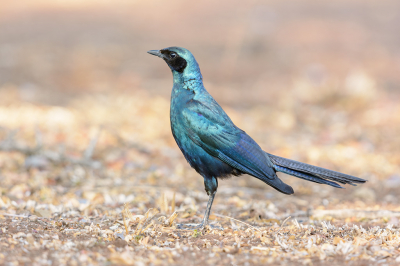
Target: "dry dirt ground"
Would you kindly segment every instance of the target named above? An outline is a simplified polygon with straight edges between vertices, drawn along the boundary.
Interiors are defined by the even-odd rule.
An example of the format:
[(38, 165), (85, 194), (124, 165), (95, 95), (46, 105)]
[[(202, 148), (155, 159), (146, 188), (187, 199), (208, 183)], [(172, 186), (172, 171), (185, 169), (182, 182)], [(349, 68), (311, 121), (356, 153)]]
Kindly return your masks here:
[[(234, 6), (226, 1), (206, 1), (188, 6), (177, 0), (162, 3), (149, 1), (122, 1), (118, 6), (112, 1), (37, 1), (10, 2), (0, 8), (0, 265), (340, 265), (396, 265), (400, 263), (400, 139), (398, 135), (400, 131), (400, 41), (397, 28), (400, 23), (399, 1), (364, 2), (355, 0), (327, 2), (301, 1), (239, 1)], [(169, 126), (169, 97), (171, 78), (166, 65), (144, 51), (173, 45), (185, 46), (193, 51), (201, 64), (206, 87), (223, 106), (232, 119), (270, 153), (358, 176), (369, 181), (363, 185), (337, 189), (279, 175), (296, 190), (293, 196), (282, 195), (255, 178), (243, 176), (220, 181), (210, 220), (224, 230), (185, 231), (176, 229), (176, 224), (200, 222), (206, 206), (207, 198), (201, 177), (188, 166), (172, 137)]]
[[(269, 132), (275, 139), (275, 143), (286, 142), (297, 148), (295, 154), (305, 154), (296, 159), (313, 163), (320, 162), (325, 166), (354, 174), (360, 169), (361, 176), (369, 180), (367, 184), (341, 190), (306, 182), (282, 175), (283, 179), (295, 188), (295, 196), (281, 195), (262, 183), (248, 176), (237, 177), (221, 182), (211, 216), (212, 222), (222, 226), (224, 230), (187, 231), (176, 229), (176, 223), (200, 222), (208, 198), (203, 190), (202, 179), (189, 167), (171, 139), (167, 112), (169, 103), (167, 99), (150, 97), (146, 92), (127, 95), (92, 96), (77, 99), (67, 107), (32, 105), (12, 98), (12, 93), (8, 91), (9, 102), (0, 109), (2, 123), (0, 151), (1, 180), (0, 217), (1, 263), (7, 265), (171, 265), (261, 265), (266, 263), (285, 264), (297, 263), (318, 265), (327, 263), (341, 265), (345, 262), (352, 265), (379, 263), (394, 264), (400, 260), (399, 206), (396, 191), (399, 185), (398, 158), (365, 151), (370, 148), (357, 143), (322, 145), (289, 134), (285, 137)], [(259, 125), (252, 133), (268, 131), (267, 126), (245, 118), (256, 113), (252, 108), (238, 112), (226, 108), (238, 124), (254, 128)], [(270, 151), (292, 157), (287, 147)], [(399, 109), (392, 118), (398, 120)]]

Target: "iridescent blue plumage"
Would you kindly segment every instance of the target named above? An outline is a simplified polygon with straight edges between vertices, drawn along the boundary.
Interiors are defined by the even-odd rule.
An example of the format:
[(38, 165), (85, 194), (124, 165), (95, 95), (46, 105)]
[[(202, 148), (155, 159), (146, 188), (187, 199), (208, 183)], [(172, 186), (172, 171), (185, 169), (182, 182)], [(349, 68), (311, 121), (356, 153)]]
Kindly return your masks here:
[(206, 192), (210, 197), (202, 225), (208, 224), (208, 217), (218, 184), (218, 179), (234, 175), (249, 174), (263, 181), (277, 190), (286, 194), (294, 194), (293, 189), (281, 181), (276, 174), (277, 171), (298, 177), (313, 182), (330, 185), (336, 187), (342, 187), (333, 181), (344, 184), (363, 183), (365, 180), (276, 156), (264, 152), (254, 140), (242, 130), (235, 126), (229, 117), (204, 87), (199, 66), (192, 54), (187, 49), (176, 47), (170, 47), (160, 50), (153, 50), (149, 53), (163, 58), (172, 70), (173, 76), (173, 85), (171, 97), (171, 106), (170, 111), (171, 127), (174, 138), (189, 164), (204, 178)]

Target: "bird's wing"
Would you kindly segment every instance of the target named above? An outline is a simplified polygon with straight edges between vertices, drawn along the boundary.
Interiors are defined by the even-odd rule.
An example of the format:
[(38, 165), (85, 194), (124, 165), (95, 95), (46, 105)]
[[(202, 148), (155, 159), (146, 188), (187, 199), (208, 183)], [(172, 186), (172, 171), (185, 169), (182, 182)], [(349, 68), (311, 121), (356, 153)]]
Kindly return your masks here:
[(274, 171), (272, 162), (264, 153), (257, 143), (243, 131), (235, 126), (219, 105), (215, 102), (205, 104), (201, 102), (192, 100), (190, 104), (184, 109), (183, 113), (185, 120), (187, 133), (190, 139), (199, 146), (203, 148), (206, 152), (233, 167), (245, 173), (249, 174), (258, 178), (282, 192), (292, 194), (293, 190), (279, 179)]

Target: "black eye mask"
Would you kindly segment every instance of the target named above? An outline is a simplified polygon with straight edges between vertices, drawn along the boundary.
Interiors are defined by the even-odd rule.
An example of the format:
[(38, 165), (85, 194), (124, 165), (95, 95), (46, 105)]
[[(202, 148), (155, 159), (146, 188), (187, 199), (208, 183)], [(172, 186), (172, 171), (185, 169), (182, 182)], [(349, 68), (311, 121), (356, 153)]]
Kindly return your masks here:
[(161, 53), (166, 56), (163, 58), (170, 67), (174, 70), (181, 73), (183, 72), (187, 65), (187, 61), (176, 53), (175, 52), (176, 56), (175, 57), (171, 59), (169, 55), (171, 53), (170, 51), (162, 50)]

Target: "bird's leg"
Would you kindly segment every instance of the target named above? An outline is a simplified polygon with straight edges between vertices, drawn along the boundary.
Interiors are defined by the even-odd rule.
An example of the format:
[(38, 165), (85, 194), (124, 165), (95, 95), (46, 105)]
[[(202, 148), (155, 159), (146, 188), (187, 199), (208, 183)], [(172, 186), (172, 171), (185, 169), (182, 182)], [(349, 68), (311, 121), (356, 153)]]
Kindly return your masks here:
[(221, 229), (220, 227), (216, 227), (211, 225), (209, 225), (209, 216), (211, 211), (212, 204), (216, 193), (216, 191), (209, 195), (209, 198), (205, 213), (202, 222), (199, 224), (178, 224), (177, 227), (179, 229), (186, 229), (193, 230), (197, 229), (200, 230), (204, 229), (206, 225), (208, 225), (212, 228), (215, 229)]
[(206, 209), (203, 219), (201, 223), (201, 225), (205, 226), (208, 225), (209, 221), (209, 217), (211, 210), (211, 209), (216, 192), (216, 191), (209, 195), (209, 198)]
[(202, 230), (207, 225), (214, 229), (222, 229), (221, 227), (217, 227), (210, 225), (209, 224), (209, 217), (211, 210), (211, 209), (216, 192), (218, 185), (217, 179), (216, 178), (208, 179), (205, 178), (204, 182), (206, 191), (209, 196), (209, 198), (204, 216), (202, 222), (199, 224), (186, 224), (188, 225), (178, 224), (177, 227), (179, 229), (190, 229), (195, 230), (193, 229), (198, 229)]

